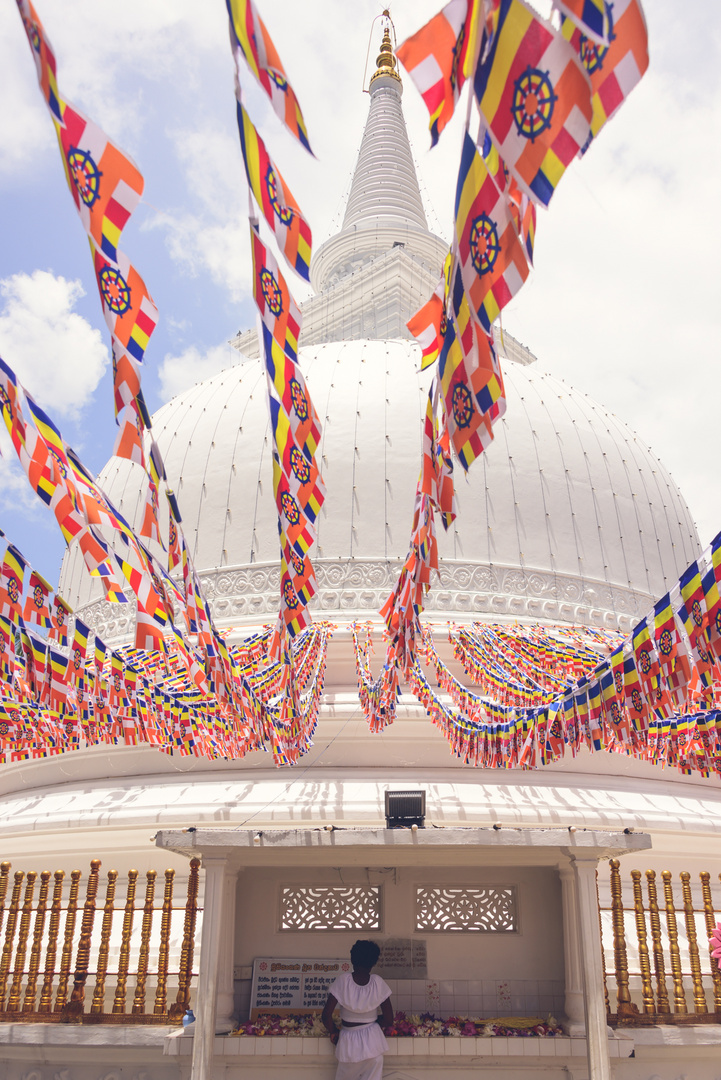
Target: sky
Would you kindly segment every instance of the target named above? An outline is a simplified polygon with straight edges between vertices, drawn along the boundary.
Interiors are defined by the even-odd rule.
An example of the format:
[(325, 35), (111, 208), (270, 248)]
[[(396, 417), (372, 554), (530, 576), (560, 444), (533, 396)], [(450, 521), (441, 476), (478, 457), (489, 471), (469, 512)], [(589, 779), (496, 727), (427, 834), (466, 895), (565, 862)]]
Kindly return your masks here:
[[(535, 353), (539, 366), (589, 394), (619, 416), (654, 450), (685, 494), (704, 546), (721, 528), (721, 485), (715, 460), (721, 330), (718, 261), (721, 226), (717, 206), (721, 121), (721, 23), (710, 0), (689, 5), (647, 0), (651, 65), (646, 76), (582, 161), (574, 161), (546, 212), (539, 211), (534, 272), (503, 314), (503, 326)], [(37, 10), (56, 53), (60, 91), (131, 155), (145, 176), (145, 196), (124, 231), (121, 246), (143, 276), (161, 315), (147, 352), (143, 387), (151, 411), (193, 383), (237, 361), (228, 338), (254, 324), (247, 222), (247, 190), (238, 141), (226, 7), (220, 0), (37, 0)], [(66, 185), (52, 125), (36, 81), (34, 65), (15, 4), (5, 0), (0, 10), (0, 353), (92, 470), (101, 470), (115, 439), (109, 341), (94, 281), (87, 240)], [(315, 158), (308, 155), (282, 127), (248, 75), (244, 82), (251, 114), (313, 231), (315, 247), (339, 229), (370, 100), (363, 91), (381, 42), (380, 4), (366, 0), (320, 4), (315, 0), (257, 0), (303, 109)], [(3, 429), (0, 433), (0, 527), (44, 576), (55, 583), (65, 545), (53, 518), (28, 486)], [(465, 107), (460, 108), (435, 149), (430, 151), (426, 108), (406, 76), (403, 105), (430, 227), (449, 240)], [(440, 0), (393, 0), (391, 11), (399, 43), (436, 13)], [(300, 302), (310, 291), (296, 278), (292, 290)]]

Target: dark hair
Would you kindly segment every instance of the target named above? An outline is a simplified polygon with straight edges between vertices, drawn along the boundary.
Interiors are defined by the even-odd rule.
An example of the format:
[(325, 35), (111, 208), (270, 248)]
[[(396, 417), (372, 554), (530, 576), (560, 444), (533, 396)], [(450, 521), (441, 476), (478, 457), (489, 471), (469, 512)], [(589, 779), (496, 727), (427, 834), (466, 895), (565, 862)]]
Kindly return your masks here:
[(350, 951), (351, 962), (355, 967), (366, 970), (372, 969), (378, 961), (380, 954), (380, 948), (375, 942), (368, 940), (358, 940), (352, 947)]

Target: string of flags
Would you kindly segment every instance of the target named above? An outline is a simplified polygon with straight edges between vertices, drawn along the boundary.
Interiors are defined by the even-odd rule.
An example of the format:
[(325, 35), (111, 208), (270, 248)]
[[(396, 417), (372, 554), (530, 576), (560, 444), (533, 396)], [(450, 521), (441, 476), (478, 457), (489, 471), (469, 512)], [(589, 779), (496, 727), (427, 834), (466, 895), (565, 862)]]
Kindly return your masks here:
[(272, 438), (273, 485), (278, 514), (281, 568), (280, 613), (269, 646), (271, 657), (278, 657), (301, 631), (312, 624), (307, 605), (316, 592), (316, 580), (309, 553), (317, 537), (316, 520), (325, 498), (325, 488), (315, 457), (322, 429), (297, 358), (302, 316), (271, 250), (262, 242), (259, 219), (261, 215), (288, 265), (302, 278), (308, 281), (312, 246), (311, 230), (245, 107), (240, 72), (247, 66), (270, 99), (278, 118), (307, 151), (311, 153), (306, 126), (296, 97), (269, 34), (252, 0), (226, 0), (229, 15), (231, 47), (234, 56), (238, 130), (249, 191), (249, 217), (253, 270), (253, 293), (258, 312), (258, 336), (265, 362)]
[[(493, 323), (526, 281), (532, 266), (538, 206), (547, 208), (572, 158), (582, 156), (649, 67), (647, 33), (640, 0), (557, 0), (553, 22), (541, 17), (523, 0), (451, 0), (425, 26), (398, 47), (397, 55), (421, 94), (430, 115), (431, 144), (435, 147), (468, 82), (470, 89), (454, 208), (454, 235), (441, 279), (432, 297), (406, 324), (422, 349), (422, 370), (438, 363), (429, 392), (427, 424), (443, 432), (465, 471), (494, 439), (494, 425), (506, 410), (502, 371), (492, 332)], [(413, 669), (419, 619), (433, 570), (438, 570), (434, 518), (438, 511), (446, 529), (450, 518), (429, 487), (431, 443), (426, 437), (408, 554), (394, 591), (381, 610), (389, 632), (389, 657), (408, 677)], [(452, 489), (452, 466), (446, 466), (445, 479)]]
[(172, 625), (163, 650), (127, 647), (113, 651), (62, 599), (31, 566), (16, 547), (8, 543), (0, 570), (0, 752), (8, 762), (44, 757), (90, 745), (149, 745), (165, 752), (232, 760), (259, 749), (272, 753), (276, 765), (294, 765), (312, 745), (324, 683), (328, 642), (335, 627), (326, 621), (315, 624), (294, 638), (282, 665), (269, 658), (270, 629), (230, 646), (220, 634), (213, 642), (220, 667), (203, 667), (199, 657)]
[(111, 335), (116, 423), (120, 426), (113, 453), (144, 465), (143, 431), (150, 426), (150, 417), (142, 394), (141, 381), (145, 352), (158, 320), (158, 312), (142, 277), (119, 246), (122, 233), (143, 194), (145, 180), (136, 165), (95, 123), (62, 97), (58, 85), (56, 56), (31, 0), (17, 0), (18, 8), (36, 66), (39, 85), (55, 129), (68, 188), (88, 238), (96, 283), (105, 320)]
[[(621, 753), (658, 764), (674, 766), (686, 774), (721, 775), (721, 532), (671, 589), (625, 638), (619, 631), (561, 626), (475, 624), (448, 629), (454, 658), (477, 689), (465, 687), (440, 658), (429, 627), (417, 623), (417, 646), (408, 677), (409, 688), (450, 743), (452, 752), (464, 762), (488, 768), (535, 767), (561, 759), (567, 750), (575, 756), (580, 748)], [(383, 694), (392, 685), (388, 673), (397, 669), (388, 659), (377, 680), (371, 674), (369, 630), (364, 641), (357, 626), (353, 632), (361, 705), (372, 731), (393, 720), (397, 687), (392, 710), (382, 708)]]
[[(15, 376), (5, 364), (0, 379), (10, 397), (5, 419), (15, 447), (33, 488), (54, 511), (67, 543), (78, 540), (88, 572), (100, 577), (108, 601), (122, 603), (128, 601), (115, 572), (118, 567), (138, 600), (136, 647), (157, 648), (171, 605), (163, 591), (177, 597), (192, 633), (200, 633), (200, 644), (207, 645), (215, 630), (183, 537), (178, 503), (169, 487), (160, 449), (150, 433), (151, 421), (140, 385), (146, 349), (158, 320), (158, 312), (142, 277), (119, 246), (122, 232), (143, 195), (144, 179), (136, 165), (100, 128), (61, 96), (58, 86), (56, 56), (31, 0), (16, 0), (36, 66), (39, 84), (56, 132), (67, 184), (87, 236), (104, 317), (111, 335), (115, 413), (119, 429), (113, 453), (139, 464), (148, 474), (139, 536), (165, 547), (159, 523), (160, 491), (165, 490), (169, 505), (168, 570), (183, 562), (184, 597), (171, 579), (163, 577), (156, 560), (122, 518), (96, 486), (91, 474), (65, 445), (57, 427), (25, 390), (23, 396), (32, 425), (13, 407), (17, 393)], [(103, 526), (130, 549), (119, 554), (109, 549)]]

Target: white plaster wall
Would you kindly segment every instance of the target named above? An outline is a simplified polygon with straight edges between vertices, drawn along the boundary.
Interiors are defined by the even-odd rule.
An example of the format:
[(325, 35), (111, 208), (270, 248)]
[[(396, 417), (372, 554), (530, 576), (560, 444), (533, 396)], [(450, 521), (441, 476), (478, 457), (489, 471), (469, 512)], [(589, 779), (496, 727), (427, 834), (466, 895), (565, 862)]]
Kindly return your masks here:
[[(560, 883), (555, 869), (523, 867), (445, 868), (385, 868), (361, 869), (261, 869), (242, 872), (238, 884), (235, 969), (246, 977), (236, 985), (238, 1007), (246, 1016), (249, 992), (248, 969), (257, 956), (336, 958), (346, 956), (356, 939), (366, 936), (378, 941), (391, 937), (420, 938), (427, 942), (428, 980), (391, 980), (395, 1009), (490, 1016), (507, 1015), (542, 1015), (562, 1009), (564, 965), (562, 936)], [(516, 886), (520, 931), (507, 933), (414, 931), (415, 889), (416, 883), (452, 885), (511, 885)], [(382, 932), (313, 931), (293, 932), (279, 930), (280, 887), (292, 884), (381, 884), (383, 892)]]

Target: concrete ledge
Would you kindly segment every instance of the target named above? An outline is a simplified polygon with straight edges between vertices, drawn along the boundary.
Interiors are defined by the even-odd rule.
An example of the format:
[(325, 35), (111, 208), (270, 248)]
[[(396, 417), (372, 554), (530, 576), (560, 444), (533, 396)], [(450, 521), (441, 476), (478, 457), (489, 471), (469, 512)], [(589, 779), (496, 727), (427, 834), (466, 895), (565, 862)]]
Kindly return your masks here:
[[(441, 1058), (448, 1064), (468, 1064), (470, 1059), (587, 1059), (587, 1044), (585, 1039), (561, 1036), (547, 1037), (470, 1037), (449, 1036), (445, 1037), (388, 1038), (389, 1049), (385, 1059), (398, 1066), (407, 1065), (425, 1059), (436, 1062)], [(215, 1058), (253, 1058), (258, 1065), (265, 1059), (283, 1057), (287, 1062), (324, 1065), (334, 1060), (334, 1049), (327, 1039), (307, 1037), (250, 1037), (216, 1037), (214, 1051)], [(167, 1038), (165, 1055), (188, 1056), (192, 1053), (193, 1037), (179, 1031)], [(625, 1039), (609, 1039), (609, 1053), (612, 1060), (631, 1057), (634, 1047), (633, 1040)]]
[(99, 1046), (110, 1047), (155, 1048), (161, 1053), (168, 1037), (182, 1030), (174, 1027), (165, 1026), (117, 1025), (77, 1025), (50, 1023), (45, 1024), (20, 1023), (16, 1024), (0, 1024), (0, 1046), (70, 1046), (74, 1048)]

